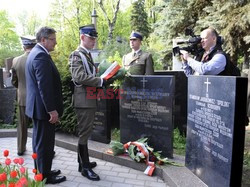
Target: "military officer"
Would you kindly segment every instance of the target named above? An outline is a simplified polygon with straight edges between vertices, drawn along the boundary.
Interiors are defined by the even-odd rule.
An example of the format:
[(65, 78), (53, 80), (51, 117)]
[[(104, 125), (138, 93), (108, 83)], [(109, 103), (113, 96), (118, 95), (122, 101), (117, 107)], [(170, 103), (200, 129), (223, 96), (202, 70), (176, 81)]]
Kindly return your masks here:
[(94, 47), (98, 34), (93, 24), (80, 27), (80, 45), (76, 50), (72, 52), (69, 58), (69, 62), (70, 70), (72, 76), (72, 80), (74, 84), (73, 105), (74, 106), (77, 118), (78, 132), (79, 137), (78, 144), (78, 160), (79, 164), (78, 171), (85, 177), (91, 180), (97, 181), (101, 178), (91, 169), (97, 166), (96, 162), (89, 162), (88, 145), (88, 138), (90, 137), (93, 127), (94, 120), (97, 104), (96, 99), (88, 98), (88, 96), (92, 95), (92, 89), (96, 87), (101, 87), (107, 82), (100, 77), (96, 77), (97, 69), (95, 65), (91, 56), (90, 51)]
[(142, 51), (141, 49), (141, 45), (143, 38), (142, 34), (139, 32), (133, 31), (130, 36), (130, 46), (132, 50), (133, 51), (123, 56), (123, 58), (122, 62), (125, 69), (132, 75), (153, 75), (154, 73), (154, 65), (153, 61), (152, 56), (150, 53)]
[(19, 108), (18, 115), (18, 122), (19, 122), (17, 126), (17, 153), (19, 156), (23, 155), (26, 150), (27, 136), (27, 130), (28, 126), (31, 121), (29, 117), (25, 115), (26, 101), (26, 88), (25, 69), (26, 61), (29, 54), (32, 48), (36, 45), (36, 41), (35, 37), (29, 36), (25, 37), (21, 37), (21, 39), (24, 51), (24, 54), (21, 55), (13, 59), (12, 69), (12, 80), (11, 78), (12, 83), (17, 89), (17, 103)]

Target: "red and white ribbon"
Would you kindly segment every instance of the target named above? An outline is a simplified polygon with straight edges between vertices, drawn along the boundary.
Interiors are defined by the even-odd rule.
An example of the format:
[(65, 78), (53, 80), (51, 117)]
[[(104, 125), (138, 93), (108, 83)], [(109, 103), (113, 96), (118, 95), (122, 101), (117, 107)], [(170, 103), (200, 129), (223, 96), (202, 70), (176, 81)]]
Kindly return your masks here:
[(129, 142), (125, 144), (124, 143), (124, 147), (127, 151), (130, 145), (135, 145), (140, 152), (144, 155), (146, 159), (146, 163), (148, 166), (144, 172), (147, 175), (152, 176), (155, 169), (155, 164), (154, 162), (150, 162), (149, 159), (149, 153), (147, 149), (143, 143), (139, 142)]

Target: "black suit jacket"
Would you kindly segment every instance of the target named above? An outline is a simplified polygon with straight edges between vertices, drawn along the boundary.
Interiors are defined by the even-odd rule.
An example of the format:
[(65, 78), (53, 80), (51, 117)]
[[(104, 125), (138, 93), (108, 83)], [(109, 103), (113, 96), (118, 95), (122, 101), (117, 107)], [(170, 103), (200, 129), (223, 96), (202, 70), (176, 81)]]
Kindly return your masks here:
[(59, 116), (62, 116), (63, 111), (62, 87), (61, 82), (60, 75), (55, 65), (50, 56), (42, 47), (37, 44), (31, 51), (27, 60), (25, 73), (26, 75), (26, 89), (27, 93), (26, 102), (26, 115), (34, 119), (43, 120), (48, 120), (50, 116), (49, 116), (48, 112), (55, 110), (59, 113)]

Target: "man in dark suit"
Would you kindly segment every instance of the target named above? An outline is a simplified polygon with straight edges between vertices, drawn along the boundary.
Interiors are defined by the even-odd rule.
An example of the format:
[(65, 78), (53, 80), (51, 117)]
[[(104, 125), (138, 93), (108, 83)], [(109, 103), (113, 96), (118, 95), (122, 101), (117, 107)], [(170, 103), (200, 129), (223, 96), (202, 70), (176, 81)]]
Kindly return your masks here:
[(132, 75), (153, 75), (154, 73), (154, 64), (152, 56), (150, 53), (142, 51), (141, 49), (141, 45), (143, 38), (142, 34), (139, 32), (133, 31), (130, 36), (130, 46), (132, 50), (133, 51), (123, 56), (122, 63), (124, 68)]
[(88, 139), (90, 136), (92, 131), (97, 104), (96, 99), (92, 99), (87, 97), (87, 96), (92, 94), (92, 87), (101, 87), (106, 81), (99, 77), (96, 77), (97, 68), (94, 63), (90, 53), (90, 50), (94, 47), (97, 36), (96, 30), (93, 24), (80, 27), (80, 38), (81, 42), (79, 47), (73, 52), (71, 54), (69, 58), (70, 70), (72, 76), (72, 80), (75, 84), (73, 98), (73, 105), (75, 109), (77, 117), (78, 133), (79, 137), (78, 146), (78, 157), (79, 167), (78, 171), (84, 176), (91, 180), (97, 181), (101, 179), (92, 169), (97, 165), (96, 162), (89, 162), (88, 145)]
[(17, 145), (18, 150), (17, 154), (20, 156), (23, 155), (26, 150), (27, 136), (27, 129), (31, 120), (25, 115), (26, 101), (26, 87), (25, 70), (26, 62), (28, 55), (33, 47), (37, 44), (36, 43), (35, 37), (21, 37), (22, 42), (25, 53), (13, 59), (13, 64), (11, 69), (12, 71), (12, 80), (11, 78), (12, 83), (17, 89), (17, 102), (19, 110), (18, 111), (18, 120), (19, 122), (17, 126)]
[(51, 170), (54, 153), (55, 135), (55, 126), (63, 112), (62, 89), (60, 75), (49, 53), (54, 50), (56, 43), (56, 32), (53, 28), (47, 27), (43, 27), (36, 33), (37, 44), (31, 51), (27, 59), (25, 72), (26, 76), (26, 86), (27, 90), (26, 105), (26, 115), (33, 119), (33, 134), (32, 141), (33, 151), (38, 155), (35, 166), (43, 176), (48, 180), (45, 182), (53, 184), (62, 182), (66, 180), (66, 176), (58, 176), (62, 172), (59, 170)]

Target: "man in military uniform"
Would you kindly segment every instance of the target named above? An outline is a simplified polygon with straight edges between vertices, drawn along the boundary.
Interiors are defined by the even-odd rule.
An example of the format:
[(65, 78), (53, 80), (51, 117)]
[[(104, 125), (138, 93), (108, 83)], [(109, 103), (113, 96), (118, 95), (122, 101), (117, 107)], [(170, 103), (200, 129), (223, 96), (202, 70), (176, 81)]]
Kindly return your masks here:
[(147, 52), (143, 52), (141, 49), (141, 43), (143, 39), (143, 37), (141, 33), (133, 31), (130, 36), (130, 46), (132, 50), (132, 52), (127, 54), (123, 56), (123, 58), (122, 62), (125, 69), (132, 75), (153, 75), (154, 73), (154, 65), (153, 61), (152, 56), (151, 54)]
[(11, 78), (12, 83), (17, 89), (17, 103), (19, 108), (18, 117), (19, 122), (17, 126), (17, 153), (19, 156), (23, 155), (26, 150), (27, 136), (27, 129), (31, 119), (27, 116), (25, 115), (26, 101), (26, 85), (25, 72), (25, 68), (26, 62), (28, 55), (33, 47), (37, 44), (36, 43), (35, 37), (21, 37), (21, 39), (24, 51), (25, 51), (24, 54), (13, 59), (12, 70), (12, 80)]
[(98, 34), (93, 24), (84, 26), (80, 27), (80, 46), (73, 52), (71, 54), (69, 58), (70, 71), (72, 75), (72, 80), (74, 84), (73, 103), (77, 117), (78, 133), (79, 137), (78, 144), (78, 158), (79, 166), (78, 171), (84, 176), (91, 180), (97, 181), (101, 179), (92, 169), (97, 165), (96, 162), (89, 162), (88, 145), (88, 139), (92, 131), (97, 104), (96, 99), (93, 99), (86, 97), (92, 95), (92, 87), (101, 87), (107, 82), (100, 77), (96, 77), (97, 69), (90, 54), (90, 50), (93, 49)]

